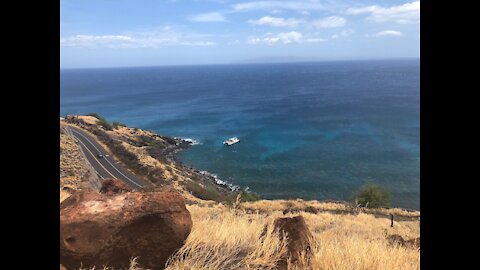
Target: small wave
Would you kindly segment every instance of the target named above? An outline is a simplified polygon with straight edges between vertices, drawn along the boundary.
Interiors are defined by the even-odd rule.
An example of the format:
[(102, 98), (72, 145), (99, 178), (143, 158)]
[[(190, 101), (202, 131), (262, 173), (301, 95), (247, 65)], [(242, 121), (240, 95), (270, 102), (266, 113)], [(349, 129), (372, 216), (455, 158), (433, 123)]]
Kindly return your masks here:
[(232, 191), (236, 191), (240, 190), (240, 186), (229, 183), (219, 178), (218, 175), (211, 173), (207, 171), (199, 171), (201, 174), (209, 176), (214, 180), (217, 185), (224, 186), (228, 188)]
[(197, 145), (202, 144), (199, 141), (191, 138), (179, 138), (186, 142), (190, 143), (193, 147), (193, 145)]

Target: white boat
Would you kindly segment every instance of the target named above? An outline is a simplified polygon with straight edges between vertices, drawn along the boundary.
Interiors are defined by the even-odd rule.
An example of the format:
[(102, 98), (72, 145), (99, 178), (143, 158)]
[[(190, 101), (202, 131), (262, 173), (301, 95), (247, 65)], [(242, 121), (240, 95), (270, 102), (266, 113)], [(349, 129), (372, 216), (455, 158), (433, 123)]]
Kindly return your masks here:
[(234, 137), (230, 138), (224, 141), (223, 144), (229, 146), (239, 142), (240, 141), (237, 137)]

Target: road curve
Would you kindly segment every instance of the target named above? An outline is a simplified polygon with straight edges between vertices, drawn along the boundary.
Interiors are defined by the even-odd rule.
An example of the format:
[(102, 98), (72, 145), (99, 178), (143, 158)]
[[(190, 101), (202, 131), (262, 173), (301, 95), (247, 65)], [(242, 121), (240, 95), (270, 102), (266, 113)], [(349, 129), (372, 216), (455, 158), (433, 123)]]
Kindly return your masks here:
[[(125, 168), (122, 167), (122, 164), (114, 160), (102, 146), (91, 136), (79, 128), (70, 126), (66, 126), (66, 131), (75, 138), (85, 154), (88, 161), (97, 172), (101, 179), (114, 178), (119, 179), (134, 189), (138, 189), (147, 185), (135, 176)], [(102, 158), (98, 156), (102, 154)]]

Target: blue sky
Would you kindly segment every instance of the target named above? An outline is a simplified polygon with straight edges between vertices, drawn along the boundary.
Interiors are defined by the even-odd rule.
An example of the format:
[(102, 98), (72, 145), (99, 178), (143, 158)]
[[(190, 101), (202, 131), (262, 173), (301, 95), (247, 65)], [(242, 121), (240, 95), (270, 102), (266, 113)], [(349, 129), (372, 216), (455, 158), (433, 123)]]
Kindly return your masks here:
[(420, 49), (420, 2), (413, 0), (400, 1), (396, 0), (284, 0), (276, 1), (188, 0), (60, 0), (60, 68), (210, 64), (239, 63), (251, 60), (282, 59), (314, 60), (373, 59), (419, 57)]

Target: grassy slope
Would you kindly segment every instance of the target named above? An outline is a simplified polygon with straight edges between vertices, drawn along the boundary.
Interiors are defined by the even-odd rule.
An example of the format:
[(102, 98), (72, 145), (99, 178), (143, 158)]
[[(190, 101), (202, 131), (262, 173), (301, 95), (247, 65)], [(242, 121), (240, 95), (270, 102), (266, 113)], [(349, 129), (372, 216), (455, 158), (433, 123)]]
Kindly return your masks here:
[(90, 184), (96, 181), (98, 177), (93, 173), (79, 147), (73, 138), (63, 130), (63, 125), (61, 122), (60, 137), (60, 201), (62, 201), (68, 197), (73, 190), (85, 188)]
[[(239, 209), (230, 209), (223, 206), (207, 207), (192, 205), (187, 207), (192, 215), (194, 225), (186, 244), (177, 256), (173, 258), (167, 269), (272, 269), (276, 261), (285, 250), (281, 248), (283, 244), (277, 237), (269, 237), (267, 241), (261, 242), (259, 236), (265, 225), (271, 225), (275, 217), (294, 216), (291, 214), (283, 215), (281, 211), (266, 209), (258, 206), (262, 213), (247, 213), (240, 204)], [(419, 221), (404, 221), (396, 222), (394, 227), (390, 228), (390, 220), (386, 218), (377, 218), (370, 214), (342, 214), (320, 213), (316, 214), (301, 212), (317, 243), (314, 251), (313, 269), (420, 269), (420, 251), (413, 249), (389, 244), (386, 239), (387, 235), (398, 234), (408, 239), (420, 236)], [(289, 269), (305, 269), (301, 265)]]

